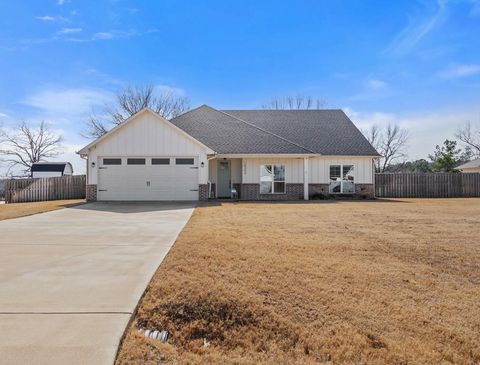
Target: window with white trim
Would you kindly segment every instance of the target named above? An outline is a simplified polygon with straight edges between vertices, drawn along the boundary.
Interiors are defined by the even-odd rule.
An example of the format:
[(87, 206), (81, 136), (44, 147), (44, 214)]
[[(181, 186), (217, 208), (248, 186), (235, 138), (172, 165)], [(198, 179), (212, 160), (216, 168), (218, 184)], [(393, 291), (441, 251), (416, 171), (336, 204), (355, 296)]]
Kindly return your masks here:
[(285, 179), (285, 165), (265, 164), (260, 166), (260, 194), (283, 194), (286, 192)]
[(330, 177), (329, 192), (333, 194), (350, 194), (355, 193), (354, 176), (354, 165), (330, 165), (330, 171), (329, 173)]

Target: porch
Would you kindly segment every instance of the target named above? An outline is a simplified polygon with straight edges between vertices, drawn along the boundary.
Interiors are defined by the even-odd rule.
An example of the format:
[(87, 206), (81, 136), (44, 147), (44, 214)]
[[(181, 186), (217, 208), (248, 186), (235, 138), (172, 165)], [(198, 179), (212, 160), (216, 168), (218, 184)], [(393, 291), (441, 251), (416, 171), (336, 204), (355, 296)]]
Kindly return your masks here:
[(354, 156), (338, 157), (294, 155), (287, 156), (283, 155), (218, 155), (209, 157), (208, 164), (208, 199), (269, 200), (308, 200), (313, 197), (335, 195), (352, 195), (374, 197), (372, 158)]

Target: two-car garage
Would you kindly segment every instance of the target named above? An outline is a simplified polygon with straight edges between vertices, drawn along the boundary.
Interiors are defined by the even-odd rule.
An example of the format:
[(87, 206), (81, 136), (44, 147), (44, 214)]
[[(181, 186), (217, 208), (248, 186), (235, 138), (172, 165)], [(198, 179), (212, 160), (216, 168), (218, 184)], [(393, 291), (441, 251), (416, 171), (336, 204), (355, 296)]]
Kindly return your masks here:
[(196, 201), (205, 197), (208, 184), (208, 171), (209, 155), (215, 155), (214, 151), (156, 113), (149, 109), (145, 108), (85, 147), (80, 150), (79, 154), (87, 160), (87, 188), (86, 193), (88, 201), (100, 200), (105, 201)]
[(98, 186), (97, 199), (106, 201), (117, 200), (123, 201), (128, 200), (137, 201), (158, 200), (156, 201), (198, 200), (198, 159), (194, 157), (136, 157), (109, 157), (98, 157)]

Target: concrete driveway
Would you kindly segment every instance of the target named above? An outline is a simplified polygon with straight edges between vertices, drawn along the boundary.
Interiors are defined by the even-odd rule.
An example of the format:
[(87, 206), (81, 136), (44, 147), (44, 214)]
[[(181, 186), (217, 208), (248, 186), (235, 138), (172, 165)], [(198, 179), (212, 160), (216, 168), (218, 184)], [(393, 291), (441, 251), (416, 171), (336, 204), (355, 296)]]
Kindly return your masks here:
[(135, 307), (152, 276), (193, 212), (194, 203), (102, 203), (98, 202), (46, 213), (0, 222), (0, 364), (113, 364), (119, 341)]

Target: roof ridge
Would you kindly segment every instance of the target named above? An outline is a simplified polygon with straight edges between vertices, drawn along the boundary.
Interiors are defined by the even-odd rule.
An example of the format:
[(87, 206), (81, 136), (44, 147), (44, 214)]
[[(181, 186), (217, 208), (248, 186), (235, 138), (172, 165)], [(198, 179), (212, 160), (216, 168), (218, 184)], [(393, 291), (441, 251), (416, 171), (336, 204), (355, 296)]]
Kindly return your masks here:
[(252, 111), (255, 112), (259, 111), (272, 112), (308, 112), (329, 111), (343, 111), (343, 109), (339, 108), (326, 108), (322, 109), (223, 109), (218, 111), (235, 111), (244, 112), (242, 111), (248, 112)]
[(274, 133), (257, 126), (257, 125), (248, 122), (242, 119), (225, 112), (224, 111), (215, 109), (210, 107), (212, 109), (228, 116), (238, 120), (246, 124), (264, 132), (284, 141), (301, 148), (311, 153), (317, 154), (317, 153), (301, 145), (289, 140)]
[[(171, 121), (177, 118), (185, 115), (199, 109), (203, 107), (207, 107), (213, 109), (213, 108), (206, 104), (203, 104), (195, 108), (191, 109), (188, 110), (183, 113), (176, 116), (170, 119), (169, 121)], [(215, 108), (214, 110), (216, 110)]]

